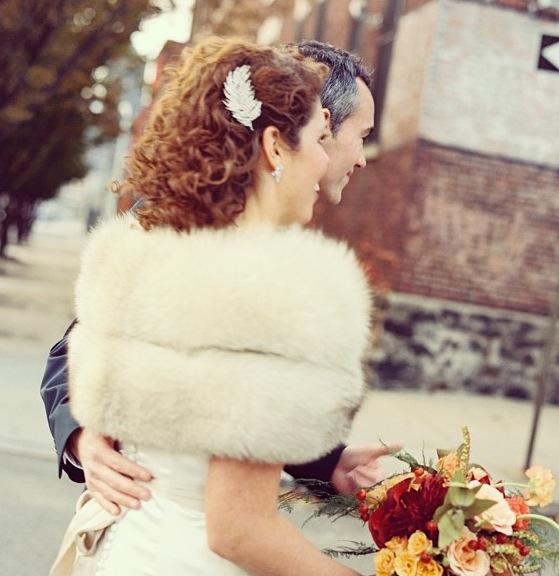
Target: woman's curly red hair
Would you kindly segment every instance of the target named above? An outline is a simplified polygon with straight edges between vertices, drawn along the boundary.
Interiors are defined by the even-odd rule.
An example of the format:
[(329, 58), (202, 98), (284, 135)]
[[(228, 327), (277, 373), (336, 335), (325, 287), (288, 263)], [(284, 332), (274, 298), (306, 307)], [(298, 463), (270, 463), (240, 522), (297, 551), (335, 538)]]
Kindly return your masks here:
[[(277, 127), (285, 141), (295, 149), (299, 146), (299, 130), (308, 123), (318, 100), (326, 70), (324, 66), (284, 53), (270, 47), (262, 47), (245, 40), (212, 38), (202, 41), (194, 49), (185, 51), (181, 63), (169, 71), (170, 76), (166, 88), (130, 158), (125, 188), (144, 199), (144, 205), (138, 212), (139, 221), (144, 228), (149, 229), (155, 226), (170, 226), (177, 230), (188, 230), (198, 227), (223, 227), (231, 224), (244, 209), (247, 192), (254, 183), (256, 166), (259, 156), (262, 130), (271, 125)], [(227, 74), (236, 67), (249, 64), (256, 97), (262, 102), (261, 116), (253, 122), (253, 131), (236, 121), (223, 104), (223, 87)]]

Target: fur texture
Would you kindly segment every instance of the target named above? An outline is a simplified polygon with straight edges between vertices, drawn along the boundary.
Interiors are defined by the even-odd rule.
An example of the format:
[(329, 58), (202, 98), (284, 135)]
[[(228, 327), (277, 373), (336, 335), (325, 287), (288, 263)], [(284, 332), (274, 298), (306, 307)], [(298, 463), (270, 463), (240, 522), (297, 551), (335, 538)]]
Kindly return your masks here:
[(353, 253), (345, 245), (326, 238), (319, 233), (295, 227), (281, 230), (257, 229), (198, 230), (187, 234), (165, 229), (143, 230), (129, 217), (112, 220), (94, 231), (86, 248), (76, 289), (78, 324), (71, 333), (69, 343), (71, 408), (80, 424), (117, 439), (176, 451), (202, 453), (268, 462), (302, 463), (316, 459), (337, 445), (345, 437), (363, 393), (361, 358), (368, 338), (371, 302), (367, 281)]

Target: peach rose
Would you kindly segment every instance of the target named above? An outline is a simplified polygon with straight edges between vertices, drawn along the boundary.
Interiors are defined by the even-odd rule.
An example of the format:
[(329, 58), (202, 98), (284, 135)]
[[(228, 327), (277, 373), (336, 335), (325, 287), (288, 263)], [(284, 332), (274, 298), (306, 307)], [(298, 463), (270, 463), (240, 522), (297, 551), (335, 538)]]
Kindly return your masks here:
[(417, 566), (416, 576), (442, 576), (443, 572), (443, 567), (437, 562), (433, 559), (431, 559), (427, 562), (420, 561)]
[(480, 481), (484, 478), (488, 478), (489, 476), (487, 472), (483, 469), (479, 467), (472, 467), (469, 471), (468, 475), (472, 480), (476, 480)]
[(487, 553), (482, 550), (471, 550), (468, 543), (476, 537), (469, 529), (464, 527), (461, 538), (451, 543), (448, 549), (447, 555), (451, 572), (458, 576), (486, 576), (490, 569), (490, 559)]
[(409, 537), (407, 549), (412, 555), (419, 556), (423, 552), (427, 551), (432, 545), (432, 543), (422, 531), (417, 530)]
[(482, 486), (476, 494), (476, 499), (493, 500), (495, 504), (475, 518), (479, 521), (491, 526), (494, 530), (502, 533), (508, 535), (512, 534), (514, 525), (516, 521), (516, 515), (511, 509), (503, 494), (496, 488), (490, 485), (482, 484), (478, 481), (472, 481), (467, 484), (470, 487)]
[(383, 548), (375, 555), (374, 560), (375, 570), (376, 576), (390, 576), (394, 571), (394, 566), (395, 554), (391, 549)]
[(534, 465), (525, 472), (530, 481), (529, 493), (525, 494), (526, 502), (529, 506), (545, 506), (552, 502), (556, 484), (552, 474), (550, 470), (540, 465)]
[(398, 576), (416, 576), (417, 567), (418, 563), (418, 558), (406, 551), (405, 551), (397, 555), (394, 563), (394, 567), (395, 571)]

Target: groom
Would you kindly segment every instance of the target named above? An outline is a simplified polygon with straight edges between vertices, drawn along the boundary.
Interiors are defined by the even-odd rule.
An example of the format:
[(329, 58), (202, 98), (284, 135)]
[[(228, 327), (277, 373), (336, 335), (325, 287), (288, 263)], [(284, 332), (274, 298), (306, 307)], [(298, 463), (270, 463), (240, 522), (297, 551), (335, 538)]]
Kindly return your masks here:
[[(85, 482), (101, 505), (111, 513), (118, 514), (121, 506), (138, 509), (142, 501), (150, 498), (149, 490), (134, 481), (139, 480), (150, 481), (151, 473), (117, 452), (113, 439), (100, 436), (89, 430), (81, 428), (70, 412), (68, 399), (67, 337), (75, 321), (61, 340), (51, 349), (41, 387), (41, 392), (59, 459), (59, 477), (65, 471), (74, 482)], [(319, 42), (303, 42), (296, 47), (301, 54), (327, 65), (331, 71), (321, 94), (322, 105), (331, 127), (331, 137), (324, 145), (330, 158), (328, 170), (320, 185), (320, 189), (333, 204), (341, 202), (342, 192), (354, 170), (366, 166), (362, 143), (373, 128), (374, 104), (371, 92), (371, 76), (357, 57), (347, 52)], [(351, 493), (359, 487), (373, 484), (382, 478), (377, 461), (380, 456), (386, 455), (388, 449), (377, 446), (345, 446), (341, 445), (318, 461), (299, 466), (287, 466), (285, 470), (295, 478), (309, 478), (331, 482), (340, 493)]]

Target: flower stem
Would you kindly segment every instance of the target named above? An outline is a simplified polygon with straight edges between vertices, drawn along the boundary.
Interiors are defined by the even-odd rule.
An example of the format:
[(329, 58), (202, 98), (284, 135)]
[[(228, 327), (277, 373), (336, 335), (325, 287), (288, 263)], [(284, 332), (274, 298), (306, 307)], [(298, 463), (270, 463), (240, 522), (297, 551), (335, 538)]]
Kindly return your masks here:
[(493, 485), (498, 488), (501, 487), (511, 487), (526, 488), (530, 488), (529, 484), (522, 483), (508, 482), (500, 482), (500, 483)]
[(538, 520), (549, 525), (559, 532), (559, 524), (551, 519), (545, 516), (537, 514), (523, 514), (516, 517), (519, 519), (525, 519)]

